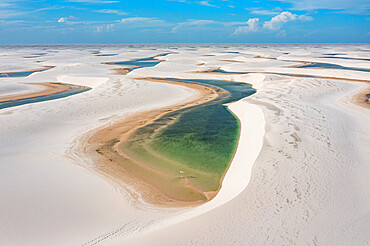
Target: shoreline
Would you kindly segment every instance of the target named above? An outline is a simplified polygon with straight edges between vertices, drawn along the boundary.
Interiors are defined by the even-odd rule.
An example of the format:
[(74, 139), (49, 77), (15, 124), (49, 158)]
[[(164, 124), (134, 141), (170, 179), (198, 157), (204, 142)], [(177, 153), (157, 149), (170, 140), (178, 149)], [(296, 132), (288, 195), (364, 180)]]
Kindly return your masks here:
[(39, 85), (44, 87), (44, 89), (42, 90), (29, 93), (22, 94), (18, 94), (10, 96), (0, 97), (0, 102), (10, 101), (22, 99), (26, 99), (36, 97), (49, 95), (65, 91), (71, 89), (71, 86), (66, 84), (59, 84), (51, 82), (46, 82), (48, 83), (32, 83), (32, 85)]
[(359, 92), (353, 95), (350, 100), (353, 104), (360, 106), (367, 109), (370, 109), (370, 99), (368, 96), (370, 93), (370, 83), (366, 83), (366, 88), (365, 88)]
[[(336, 153), (340, 153), (352, 145), (352, 140), (346, 139), (347, 145), (333, 145), (338, 142), (342, 143), (343, 135), (329, 135), (342, 129), (343, 124), (342, 120), (352, 120), (342, 115), (346, 112), (361, 119), (365, 115), (360, 113), (359, 108), (345, 107), (352, 104), (352, 94), (362, 90), (361, 86), (356, 90), (352, 83), (338, 83), (341, 90), (333, 89), (332, 82), (326, 82), (323, 86), (325, 94), (315, 91), (313, 93), (320, 96), (316, 104), (321, 111), (317, 112), (313, 107), (306, 119), (311, 125), (298, 124), (307, 110), (305, 102), (311, 102), (310, 95), (299, 99), (297, 104), (302, 113), (296, 118), (288, 118), (291, 114), (284, 106), (294, 102), (294, 92), (287, 92), (293, 86), (303, 92), (315, 89), (319, 82), (311, 81), (301, 81), (292, 86), (272, 84), (244, 101), (260, 109), (266, 119), (266, 129), (263, 135), (263, 147), (255, 164), (253, 178), (248, 187), (238, 197), (234, 197), (237, 202), (223, 203), (216, 209), (210, 206), (216, 199), (182, 215), (143, 234), (137, 234), (119, 241), (118, 243), (144, 245), (154, 240), (159, 243), (168, 242), (172, 245), (182, 245), (183, 241), (193, 240), (199, 244), (209, 245), (215, 242), (214, 238), (221, 244), (227, 244), (231, 238), (236, 238), (241, 235), (247, 235), (247, 240), (241, 240), (242, 243), (250, 242), (257, 245), (266, 242), (274, 244), (275, 238), (269, 239), (271, 227), (279, 233), (279, 228), (272, 227), (283, 220), (292, 227), (296, 225), (296, 220), (290, 221), (292, 214), (300, 216), (306, 213), (313, 214), (316, 210), (326, 214), (322, 216), (307, 216), (307, 220), (302, 221), (302, 230), (306, 230), (309, 225), (313, 223), (312, 227), (323, 230), (336, 221), (341, 226), (335, 232), (348, 227), (356, 218), (350, 220), (342, 219), (338, 221), (327, 218), (335, 218), (339, 211), (343, 212), (341, 207), (335, 205), (347, 200), (346, 195), (352, 196), (352, 190), (343, 190), (338, 184), (337, 177), (341, 185), (350, 182), (341, 180), (342, 169), (337, 173), (333, 172), (338, 166), (351, 173), (353, 168), (345, 169), (348, 165), (347, 159), (338, 161)], [(333, 149), (330, 169), (321, 168), (326, 166), (327, 156), (312, 160), (308, 165), (296, 158), (304, 153), (308, 156), (316, 157), (318, 152), (323, 149), (329, 154)], [(330, 196), (330, 200), (335, 202), (328, 208), (314, 202), (325, 199), (332, 186), (337, 187), (339, 194)], [(313, 128), (317, 132), (328, 131), (329, 141), (333, 146), (307, 135)], [(290, 243), (290, 239), (297, 245), (304, 244), (306, 238), (296, 238), (293, 232), (288, 238), (278, 238), (278, 244)], [(329, 186), (322, 185), (320, 190), (310, 190), (307, 184), (312, 186), (316, 180), (311, 180), (307, 173), (320, 175), (320, 182)], [(219, 233), (228, 231), (222, 228), (218, 229), (221, 221), (229, 228), (236, 228), (231, 233), (231, 237), (225, 237)], [(317, 235), (323, 240), (335, 241), (324, 231)], [(324, 115), (326, 120), (335, 124), (324, 124), (319, 128), (315, 128)], [(285, 144), (281, 139), (291, 142), (296, 131), (301, 138), (296, 139), (290, 144)], [(279, 168), (294, 168), (292, 173), (278, 172)], [(312, 140), (316, 140), (312, 146), (319, 145), (308, 152), (306, 147)], [(270, 206), (279, 205), (279, 211), (266, 211)], [(264, 226), (271, 216), (276, 219), (268, 226)], [(360, 163), (360, 167), (366, 165), (355, 159), (352, 163), (356, 166)], [(260, 225), (251, 227), (251, 231), (243, 229), (246, 222), (247, 226)], [(366, 205), (366, 200), (355, 200), (356, 203), (361, 201), (365, 203), (362, 207), (368, 210)], [(271, 92), (282, 89), (282, 93), (275, 95)], [(231, 181), (237, 184), (235, 176), (231, 175)], [(326, 112), (334, 112), (335, 118), (331, 117)], [(176, 237), (176, 233), (183, 233), (181, 238)], [(326, 178), (335, 174), (328, 183)], [(326, 173), (321, 174), (317, 172), (318, 168)], [(253, 237), (262, 233), (265, 237)], [(193, 224), (199, 224), (200, 227), (193, 228)], [(288, 131), (283, 136), (281, 129)], [(277, 154), (273, 156), (268, 154), (273, 151)], [(280, 99), (281, 94), (288, 96)], [(352, 132), (345, 131), (344, 136)], [(255, 187), (264, 187), (257, 191)], [(351, 237), (346, 242), (353, 242)], [(271, 98), (277, 100), (270, 103)], [(352, 213), (344, 213), (346, 217)], [(367, 122), (361, 122), (364, 127)], [(332, 111), (338, 107), (339, 111)], [(363, 145), (361, 150), (367, 149)], [(357, 150), (358, 146), (351, 147)], [(363, 132), (359, 131), (361, 138)], [(265, 197), (268, 199), (259, 201)], [(283, 153), (282, 147), (286, 148)]]
[[(135, 190), (139, 191), (139, 194), (133, 191), (129, 192), (133, 198), (138, 199), (141, 197), (145, 203), (157, 205), (160, 207), (189, 207), (200, 204), (211, 200), (218, 192), (213, 192), (205, 194), (207, 201), (188, 202), (184, 201), (180, 201), (168, 196), (150, 182), (150, 180), (141, 180), (126, 170), (122, 165), (126, 161), (136, 161), (128, 156), (119, 148), (119, 145), (129, 138), (136, 130), (171, 112), (205, 103), (218, 97), (218, 93), (211, 88), (201, 85), (190, 84), (171, 81), (157, 80), (154, 78), (138, 78), (137, 80), (165, 83), (176, 84), (197, 90), (201, 94), (193, 98), (190, 102), (183, 102), (175, 105), (163, 107), (155, 110), (143, 112), (135, 113), (127, 118), (112, 124), (88, 133), (82, 147), (84, 154), (91, 156), (94, 163), (100, 163), (94, 167), (94, 170), (117, 182), (124, 188), (130, 186)], [(140, 166), (148, 171), (155, 171), (136, 162)], [(108, 149), (104, 147), (108, 144)]]
[[(325, 79), (342, 81), (353, 82), (358, 82), (367, 84), (367, 88), (366, 88), (360, 92), (354, 95), (353, 95), (352, 99), (353, 103), (367, 109), (370, 109), (370, 98), (367, 97), (368, 94), (370, 94), (370, 80), (354, 79), (347, 78), (333, 77), (322, 76), (312, 75), (304, 75), (298, 76), (295, 74), (288, 74), (260, 71), (262, 72), (231, 72), (231, 74), (233, 73), (246, 74), (251, 73), (274, 74), (283, 76), (287, 76), (299, 78), (308, 78)], [(225, 73), (217, 72), (213, 72), (213, 71), (221, 69), (221, 67), (216, 67), (218, 68), (210, 68), (206, 70), (191, 72), (192, 73), (208, 74), (221, 75), (231, 75), (227, 72)], [(303, 65), (294, 65), (292, 66), (287, 66), (290, 68), (297, 68)], [(309, 62), (306, 63), (310, 64)], [(307, 64), (302, 64), (305, 65)]]
[(145, 245), (149, 242), (144, 238), (149, 238), (158, 239), (156, 235), (161, 235), (167, 230), (171, 230), (172, 226), (180, 225), (202, 216), (226, 204), (236, 198), (246, 189), (250, 182), (252, 177), (252, 170), (261, 153), (262, 149), (266, 144), (265, 136), (267, 123), (265, 118), (265, 114), (263, 110), (263, 103), (253, 97), (255, 94), (250, 98), (246, 98), (229, 104), (227, 107), (240, 121), (240, 136), (234, 156), (228, 168), (223, 177), (221, 186), (215, 198), (207, 202), (175, 216), (148, 229), (139, 233), (134, 233), (124, 239), (120, 239), (112, 245), (131, 244), (139, 242), (138, 245)]
[[(35, 72), (40, 72), (44, 71), (49, 70), (55, 67), (56, 66), (44, 66), (43, 68), (33, 69), (25, 70), (21, 71), (5, 72), (0, 72), (0, 78), (5, 78), (14, 77), (12, 76), (8, 76), (8, 74), (20, 73)], [(22, 75), (21, 77), (23, 77)]]
[[(217, 45), (197, 46), (169, 44), (165, 45), (60, 46), (2, 47), (2, 71), (20, 71), (55, 64), (54, 69), (20, 78), (4, 78), (0, 86), (1, 96), (6, 97), (42, 91), (44, 87), (30, 83), (56, 82), (72, 86), (72, 90), (28, 100), (28, 104), (0, 110), (1, 153), (0, 157), (1, 169), (1, 245), (145, 245), (245, 245), (303, 245), (307, 244), (328, 245), (364, 245), (369, 241), (367, 215), (370, 207), (368, 173), (369, 173), (370, 115), (368, 109), (359, 106), (350, 100), (356, 93), (361, 104), (370, 83), (324, 79), (329, 76), (370, 81), (367, 73), (350, 70), (282, 68), (281, 66), (297, 64), (264, 59), (251, 59), (256, 55), (302, 60), (322, 61), (316, 57), (331, 53), (340, 53), (349, 57), (366, 57), (370, 50), (369, 45), (331, 45), (323, 44), (301, 45)], [(209, 112), (208, 105), (219, 104), (226, 93), (205, 104), (166, 115), (133, 134), (127, 145), (117, 147), (152, 168), (157, 168), (177, 178), (163, 184), (174, 184), (172, 190), (187, 183), (178, 176), (184, 175), (190, 184), (206, 192), (208, 184), (216, 184), (209, 190), (215, 191), (219, 186), (218, 182), (227, 168), (217, 195), (209, 202), (173, 205), (169, 199), (162, 206), (147, 202), (147, 197), (157, 198), (161, 191), (140, 183), (120, 167), (96, 151), (104, 142), (88, 145), (89, 137), (104, 129), (102, 137), (119, 140), (119, 133), (145, 123), (140, 117), (154, 120), (154, 113), (171, 109), (201, 96), (197, 90), (174, 84), (164, 83), (165, 78), (179, 82), (217, 84), (214, 80), (224, 81), (225, 89), (244, 96), (241, 89), (226, 82), (250, 83), (257, 92), (250, 97), (223, 104), (219, 114)], [(159, 66), (137, 69), (125, 76), (115, 75), (111, 69), (121, 67), (104, 65), (102, 61), (127, 60), (171, 52)], [(268, 73), (232, 74), (220, 75), (191, 73), (218, 66), (228, 71), (264, 71), (301, 74), (306, 77), (281, 76)], [(370, 62), (325, 59), (345, 67), (354, 66), (370, 69)], [(22, 57), (37, 52), (49, 52), (42, 64)], [(95, 51), (120, 54), (112, 58), (97, 57), (90, 54)], [(210, 148), (205, 149), (196, 136), (211, 140)], [(219, 128), (214, 126), (221, 126), (230, 138), (218, 138)], [(182, 136), (193, 131), (195, 135), (187, 145)], [(146, 82), (135, 78), (161, 78), (160, 83)], [(224, 115), (228, 116), (234, 130), (224, 127)], [(239, 119), (240, 127), (236, 129), (235, 119), (226, 110), (226, 106)], [(115, 129), (116, 124), (127, 120), (132, 126), (122, 125), (123, 129)], [(218, 166), (213, 157), (225, 156)], [(184, 170), (180, 164), (190, 165), (194, 170)], [(79, 94), (80, 86), (92, 89)], [(206, 172), (213, 173), (217, 167), (218, 175), (205, 176)], [(207, 166), (201, 159), (202, 155), (212, 165)], [(317, 75), (323, 78), (313, 78), (303, 74)], [(22, 73), (9, 76), (25, 76), (30, 73)], [(178, 161), (171, 164), (165, 157)], [(195, 169), (202, 169), (204, 173), (195, 173)], [(225, 60), (238, 59), (240, 63)], [(181, 121), (168, 124), (181, 117)], [(153, 132), (158, 134), (149, 139)]]

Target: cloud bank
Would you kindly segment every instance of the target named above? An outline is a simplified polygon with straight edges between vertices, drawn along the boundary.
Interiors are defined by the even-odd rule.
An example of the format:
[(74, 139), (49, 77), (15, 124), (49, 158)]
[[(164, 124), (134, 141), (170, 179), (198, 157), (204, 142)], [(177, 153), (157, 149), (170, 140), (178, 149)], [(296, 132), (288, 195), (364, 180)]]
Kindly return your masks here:
[(278, 30), (282, 28), (285, 23), (298, 20), (301, 21), (310, 21), (314, 19), (310, 16), (293, 14), (293, 13), (286, 11), (285, 11), (271, 18), (271, 20), (267, 21), (264, 22), (262, 27), (259, 26), (259, 18), (253, 18), (248, 20), (247, 25), (240, 26), (235, 29), (234, 33), (235, 35), (239, 34), (243, 34), (253, 32), (261, 31), (262, 29), (269, 30)]
[(252, 18), (247, 21), (247, 25), (245, 26), (241, 26), (237, 27), (235, 31), (234, 30), (234, 34), (239, 34), (243, 33), (254, 32), (258, 31), (258, 28), (259, 18)]
[(267, 21), (263, 24), (263, 28), (269, 29), (272, 30), (276, 30), (281, 28), (283, 24), (291, 21), (300, 20), (305, 21), (309, 21), (313, 20), (313, 18), (309, 16), (304, 15), (300, 15), (292, 14), (291, 12), (285, 11), (274, 17), (269, 21)]

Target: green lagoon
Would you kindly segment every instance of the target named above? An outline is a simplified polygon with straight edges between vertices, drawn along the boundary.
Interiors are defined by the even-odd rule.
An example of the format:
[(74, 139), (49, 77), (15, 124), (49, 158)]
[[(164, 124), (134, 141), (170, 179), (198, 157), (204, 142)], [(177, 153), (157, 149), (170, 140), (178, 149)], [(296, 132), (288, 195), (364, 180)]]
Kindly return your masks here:
[[(166, 185), (171, 187), (168, 191), (172, 197), (180, 197), (187, 201), (207, 200), (202, 194), (206, 192), (216, 192), (220, 187), (221, 181), (234, 155), (239, 137), (240, 127), (239, 120), (228, 109), (226, 104), (236, 101), (256, 93), (250, 84), (244, 83), (220, 80), (201, 80), (168, 78), (162, 79), (155, 78), (159, 80), (195, 84), (210, 87), (220, 93), (217, 98), (203, 104), (171, 112), (136, 131), (127, 142), (121, 145), (123, 151), (137, 161), (141, 163), (149, 163), (151, 169), (165, 173), (162, 178), (167, 179)], [(173, 194), (180, 191), (181, 195)]]

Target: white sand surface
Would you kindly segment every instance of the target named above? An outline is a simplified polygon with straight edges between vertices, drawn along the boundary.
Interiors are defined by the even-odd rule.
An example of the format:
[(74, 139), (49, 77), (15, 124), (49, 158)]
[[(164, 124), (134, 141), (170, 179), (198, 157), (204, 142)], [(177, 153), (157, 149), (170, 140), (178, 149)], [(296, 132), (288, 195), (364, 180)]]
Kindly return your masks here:
[(248, 186), (238, 197), (216, 209), (197, 217), (167, 228), (123, 241), (128, 245), (146, 245), (150, 242), (155, 242), (155, 245), (184, 245), (185, 241), (192, 245), (369, 245), (369, 208), (370, 204), (369, 193), (370, 183), (368, 178), (369, 168), (369, 124), (370, 116), (368, 110), (344, 103), (339, 100), (363, 87), (361, 84), (351, 84), (337, 81), (303, 80), (296, 80), (275, 81), (261, 89), (252, 99), (260, 102), (266, 118), (266, 131), (263, 148), (253, 168), (252, 179)]
[[(370, 62), (321, 58), (325, 53), (344, 53), (349, 57), (368, 57), (367, 45), (344, 45), (238, 45), (226, 47), (222, 45), (188, 45), (91, 46), (69, 46), (29, 47), (14, 49), (0, 48), (0, 72), (17, 71), (45, 66), (57, 66), (52, 69), (22, 78), (0, 78), (0, 95), (23, 93), (35, 89), (24, 85), (28, 83), (59, 82), (89, 86), (93, 90), (61, 99), (31, 104), (0, 110), (0, 245), (370, 245), (370, 186), (369, 175), (370, 110), (351, 103), (351, 96), (366, 88), (363, 83), (311, 78), (296, 78), (289, 76), (271, 75), (265, 72), (300, 74), (369, 80), (369, 73), (346, 70), (303, 68), (285, 68), (296, 63), (283, 60), (325, 62), (344, 66), (370, 68)], [(121, 186), (89, 169), (91, 161), (79, 153), (77, 146), (87, 132), (124, 118), (136, 112), (158, 108), (189, 100), (197, 92), (181, 86), (135, 80), (140, 77), (148, 77), (208, 79), (224, 79), (251, 83), (258, 92), (250, 97), (228, 105), (241, 121), (241, 135), (235, 157), (225, 177), (219, 194), (210, 202), (192, 209), (166, 209), (138, 203)], [(126, 76), (112, 75), (112, 66), (101, 63), (149, 57), (168, 52), (172, 54), (159, 58), (165, 61), (156, 66), (134, 70)], [(228, 74), (222, 75), (193, 73), (214, 67), (220, 67), (228, 71), (253, 71), (257, 73), (238, 75)], [(106, 57), (93, 55), (98, 49), (103, 54), (113, 53), (119, 55)], [(39, 58), (22, 58), (36, 53), (47, 53)], [(279, 60), (253, 58), (256, 56), (276, 58)], [(241, 62), (229, 62), (224, 60), (237, 60)]]
[(2, 97), (9, 96), (25, 94), (35, 92), (40, 91), (44, 89), (43, 86), (39, 85), (22, 84), (16, 83), (8, 79), (8, 81), (7, 82), (5, 78), (0, 84), (0, 98)]

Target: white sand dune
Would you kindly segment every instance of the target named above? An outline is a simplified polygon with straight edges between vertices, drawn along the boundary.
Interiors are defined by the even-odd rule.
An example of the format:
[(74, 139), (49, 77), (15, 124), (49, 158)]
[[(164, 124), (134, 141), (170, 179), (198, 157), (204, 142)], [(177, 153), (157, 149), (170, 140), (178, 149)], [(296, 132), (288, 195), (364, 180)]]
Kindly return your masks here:
[[(0, 50), (0, 72), (18, 71), (48, 66), (57, 66), (52, 69), (23, 78), (0, 78), (0, 97), (36, 90), (27, 83), (60, 82), (88, 86), (93, 90), (61, 99), (19, 106), (0, 110), (0, 245), (370, 245), (370, 188), (369, 175), (370, 116), (369, 109), (353, 104), (351, 100), (353, 95), (367, 88), (365, 83), (313, 78), (299, 78), (264, 73), (271, 72), (369, 80), (368, 73), (348, 70), (285, 68), (296, 63), (282, 60), (326, 62), (351, 67), (370, 68), (370, 62), (317, 58), (327, 53), (345, 53), (349, 57), (369, 57), (361, 48), (369, 49), (367, 45), (329, 46), (311, 45), (273, 46), (266, 48), (257, 45), (221, 47), (215, 46), (190, 48), (184, 45), (164, 46), (120, 47), (101, 46), (91, 47), (76, 46), (51, 48), (42, 51), (32, 48)], [(83, 141), (87, 133), (138, 112), (154, 109), (190, 100), (197, 92), (183, 86), (134, 80), (141, 77), (212, 79), (224, 79), (251, 83), (258, 92), (252, 96), (228, 106), (241, 120), (241, 135), (235, 157), (225, 177), (219, 194), (209, 203), (190, 209), (172, 209), (158, 208), (133, 199), (121, 186), (91, 170), (92, 161), (79, 153), (78, 142)], [(101, 64), (110, 61), (120, 61), (153, 56), (168, 52), (172, 54), (160, 58), (166, 60), (157, 66), (134, 70), (126, 76), (112, 75), (110, 70), (116, 66)], [(230, 74), (204, 74), (195, 72), (219, 66), (228, 71), (254, 71), (258, 73), (240, 75)], [(48, 53), (40, 58), (22, 58), (40, 52)], [(98, 49), (101, 53), (119, 55), (107, 57), (91, 54)], [(278, 60), (254, 58), (256, 56), (278, 58)], [(34, 63), (42, 58), (42, 63)]]

